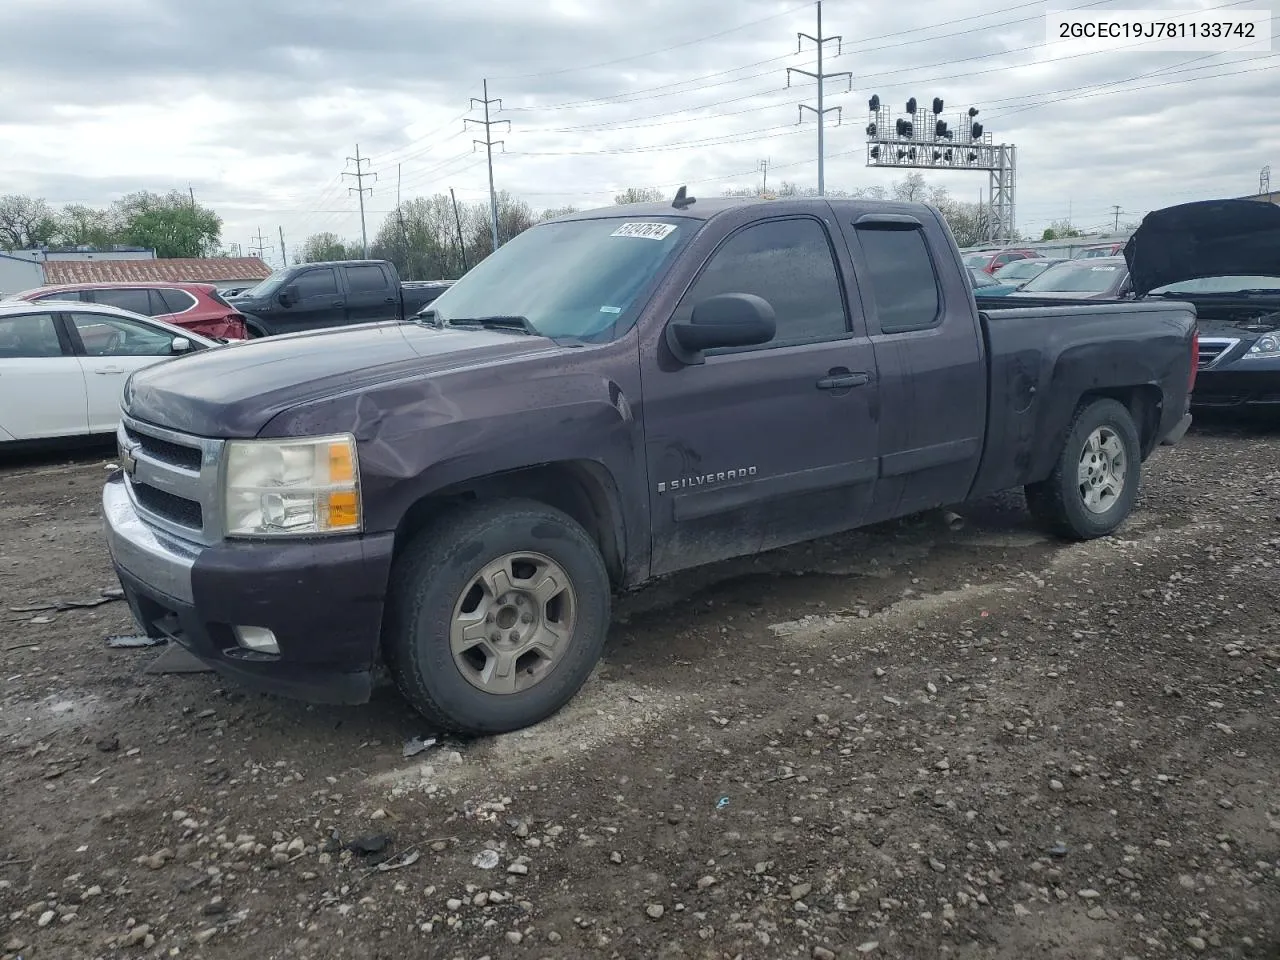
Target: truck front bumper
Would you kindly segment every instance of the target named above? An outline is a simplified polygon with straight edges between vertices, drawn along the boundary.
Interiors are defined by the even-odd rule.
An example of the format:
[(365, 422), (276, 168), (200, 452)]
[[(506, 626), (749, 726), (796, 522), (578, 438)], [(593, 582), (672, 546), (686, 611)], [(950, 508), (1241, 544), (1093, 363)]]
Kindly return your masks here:
[[(317, 703), (356, 704), (369, 700), (380, 638), (383, 607), (392, 558), (393, 534), (286, 542), (247, 542), (202, 546), (173, 537), (147, 524), (136, 511), (118, 472), (104, 485), (102, 506), (108, 549), (132, 613), (147, 636), (173, 639), (213, 669), (248, 688)], [(279, 651), (266, 653), (241, 645), (235, 627), (253, 627), (272, 631)]]

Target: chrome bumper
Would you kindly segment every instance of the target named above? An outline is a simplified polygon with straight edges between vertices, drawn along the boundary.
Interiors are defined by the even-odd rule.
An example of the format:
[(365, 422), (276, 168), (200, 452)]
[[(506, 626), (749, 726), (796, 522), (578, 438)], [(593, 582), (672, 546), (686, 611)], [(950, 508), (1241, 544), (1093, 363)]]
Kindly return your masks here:
[(113, 561), (116, 566), (157, 591), (188, 604), (193, 603), (192, 570), (201, 550), (199, 546), (182, 541), (150, 526), (141, 519), (129, 497), (122, 474), (118, 473), (110, 477), (103, 490), (102, 507), (107, 544)]

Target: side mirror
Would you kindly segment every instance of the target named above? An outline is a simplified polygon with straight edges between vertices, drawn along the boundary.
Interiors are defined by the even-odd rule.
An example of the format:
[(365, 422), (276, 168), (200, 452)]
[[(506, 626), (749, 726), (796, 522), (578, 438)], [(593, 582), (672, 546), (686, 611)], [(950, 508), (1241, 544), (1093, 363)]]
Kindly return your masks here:
[(277, 300), (281, 306), (286, 308), (290, 307), (295, 298), (295, 291), (291, 288), (287, 288), (277, 293)]
[(676, 358), (687, 365), (704, 363), (703, 352), (710, 349), (760, 345), (771, 341), (776, 334), (776, 314), (770, 303), (762, 298), (748, 294), (721, 294), (702, 301), (695, 306), (688, 321), (669, 323), (666, 329), (667, 344)]
[(171, 343), (171, 352), (178, 354), (188, 352), (192, 349), (192, 343), (188, 338), (182, 337), (175, 337)]

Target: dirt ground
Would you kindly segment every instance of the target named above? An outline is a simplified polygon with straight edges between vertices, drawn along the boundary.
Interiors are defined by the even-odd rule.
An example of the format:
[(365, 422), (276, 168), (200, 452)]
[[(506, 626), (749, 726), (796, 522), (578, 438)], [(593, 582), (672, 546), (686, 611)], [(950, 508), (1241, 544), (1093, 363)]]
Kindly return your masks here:
[(156, 676), (142, 672), (163, 651), (108, 649), (104, 638), (132, 631), (123, 603), (57, 612), (10, 608), (97, 597), (114, 582), (95, 516), (105, 461), (97, 454), (0, 466), (0, 956), (30, 958), (542, 958), (1076, 958), (1280, 956), (1280, 429), (1204, 426), (1148, 464), (1139, 511), (1117, 537), (1079, 546), (1050, 541), (1029, 526), (1019, 494), (967, 506), (960, 531), (929, 515), (680, 577), (620, 600), (606, 660), (575, 703), (539, 728), (478, 743), (442, 743), (406, 758), (405, 741), (431, 735), (387, 688), (366, 708), (319, 708), (247, 694), (206, 675)]

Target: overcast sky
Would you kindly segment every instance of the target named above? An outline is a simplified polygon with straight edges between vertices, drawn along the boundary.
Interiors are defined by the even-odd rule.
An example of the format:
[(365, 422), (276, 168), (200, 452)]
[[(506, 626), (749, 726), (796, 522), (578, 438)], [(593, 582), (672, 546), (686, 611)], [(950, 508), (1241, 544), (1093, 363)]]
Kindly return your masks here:
[[(502, 99), (495, 166), (496, 183), (536, 207), (603, 205), (625, 186), (689, 187), (696, 196), (759, 183), (759, 161), (769, 160), (769, 180), (816, 184), (816, 127), (812, 112), (798, 124), (798, 103), (815, 104), (815, 84), (798, 74), (787, 89), (787, 66), (816, 71), (812, 42), (797, 54), (797, 31), (816, 34), (815, 4), (783, 0), (482, 0), (464, 4), (435, 0), (12, 0), (0, 4), (0, 136), (7, 148), (1, 191), (102, 206), (132, 190), (188, 189), (224, 217), (224, 241), (248, 247), (260, 227), (277, 261), (281, 226), (290, 251), (310, 234), (327, 229), (357, 240), (361, 229), (348, 173), (357, 143), (378, 178), (368, 201), (370, 238), (395, 202), (398, 166), (404, 198), (456, 189), (460, 201), (487, 198), (486, 166), (471, 142), (484, 131), (462, 121), (487, 76), (490, 97)], [(948, 115), (975, 105), (995, 140), (1017, 145), (1017, 226), (1030, 234), (1067, 215), (1085, 228), (1109, 223), (1116, 203), (1123, 221), (1172, 202), (1256, 193), (1260, 169), (1270, 162), (1280, 190), (1280, 124), (1274, 112), (1280, 54), (1068, 49), (1046, 46), (1045, 4), (997, 0), (916, 0), (909, 6), (884, 0), (825, 0), (824, 32), (844, 39), (828, 45), (824, 70), (853, 73), (827, 82), (827, 106), (843, 106), (843, 123), (827, 118), (827, 189), (889, 184), (904, 172), (866, 168), (867, 99), (874, 92), (899, 109), (908, 97), (944, 99)], [(1067, 1), (1054, 9), (1241, 10), (1265, 5), (1258, 0)], [(930, 180), (975, 201), (987, 185), (986, 173), (925, 173)]]

